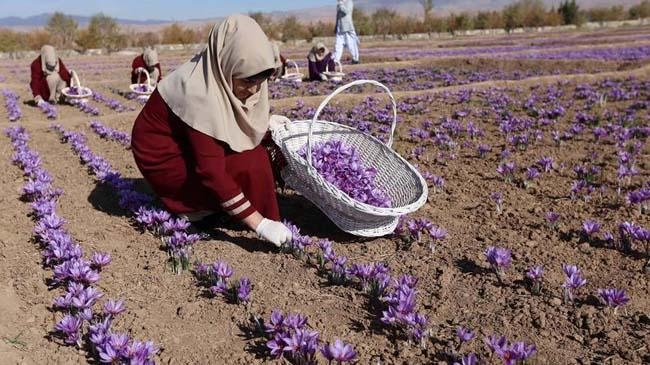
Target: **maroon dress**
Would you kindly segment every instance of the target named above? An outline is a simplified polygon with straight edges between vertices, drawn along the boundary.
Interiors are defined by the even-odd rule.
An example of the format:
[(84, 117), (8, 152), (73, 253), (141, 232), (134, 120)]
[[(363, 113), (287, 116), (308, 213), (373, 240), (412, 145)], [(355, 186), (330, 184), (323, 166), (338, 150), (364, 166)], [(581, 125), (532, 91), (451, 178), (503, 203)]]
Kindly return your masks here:
[[(33, 96), (35, 97), (39, 95), (46, 101), (50, 99), (50, 92), (46, 77), (47, 75), (42, 71), (41, 56), (38, 56), (31, 64), (31, 77), (30, 86)], [(71, 79), (71, 74), (63, 63), (59, 57), (58, 63), (59, 65), (59, 76), (69, 87)]]
[(244, 219), (256, 210), (266, 218), (274, 220), (280, 220), (273, 175), (268, 154), (262, 144), (249, 151), (235, 152), (225, 143), (193, 129), (172, 112), (156, 89), (136, 119), (132, 133), (132, 151), (137, 165), (145, 179), (159, 196), (169, 211), (175, 213), (188, 213), (200, 211), (215, 211), (222, 210), (238, 219)]
[[(142, 54), (138, 55), (140, 56), (135, 57), (132, 63), (131, 84), (141, 84), (146, 82), (146, 76), (142, 73), (136, 73), (135, 70), (139, 67), (143, 68), (148, 69), (148, 68), (145, 62)], [(160, 63), (158, 63), (153, 66), (158, 69), (158, 77), (156, 82), (160, 82), (162, 74)]]

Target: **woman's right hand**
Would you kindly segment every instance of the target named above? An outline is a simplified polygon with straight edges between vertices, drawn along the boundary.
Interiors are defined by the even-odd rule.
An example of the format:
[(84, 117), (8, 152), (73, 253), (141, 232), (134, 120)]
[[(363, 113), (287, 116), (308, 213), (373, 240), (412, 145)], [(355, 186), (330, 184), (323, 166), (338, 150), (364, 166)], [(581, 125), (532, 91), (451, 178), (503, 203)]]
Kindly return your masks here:
[(285, 124), (290, 123), (290, 119), (284, 116), (280, 115), (271, 115), (269, 121), (269, 126), (273, 128), (273, 127), (280, 126)]
[(292, 233), (283, 223), (263, 218), (256, 228), (256, 232), (259, 236), (267, 241), (272, 243), (276, 246), (279, 247), (288, 242), (292, 239)]

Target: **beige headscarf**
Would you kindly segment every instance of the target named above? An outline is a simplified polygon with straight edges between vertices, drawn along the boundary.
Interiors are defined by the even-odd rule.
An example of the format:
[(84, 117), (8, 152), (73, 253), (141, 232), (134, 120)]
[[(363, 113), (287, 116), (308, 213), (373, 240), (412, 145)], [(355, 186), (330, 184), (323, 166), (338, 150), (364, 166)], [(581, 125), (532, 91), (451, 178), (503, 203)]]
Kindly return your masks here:
[(143, 58), (145, 63), (147, 67), (152, 67), (159, 63), (158, 55), (156, 50), (152, 48), (145, 48), (145, 49), (143, 53)]
[[(321, 61), (329, 52), (328, 48), (322, 42), (318, 42), (314, 47), (313, 46), (308, 56), (308, 60), (312, 62)], [(324, 48), (324, 52), (322, 56), (319, 55), (319, 50)]]
[[(59, 67), (58, 57), (56, 51), (54, 47), (50, 45), (43, 45), (40, 52), (41, 60), (42, 71), (47, 75), (54, 73), (58, 73), (60, 68)], [(55, 65), (54, 70), (52, 71), (48, 70), (46, 65)]]
[(205, 49), (162, 80), (158, 87), (159, 93), (174, 113), (192, 128), (226, 143), (235, 151), (239, 152), (255, 148), (261, 141), (269, 126), (269, 107), (267, 82), (262, 83), (259, 92), (251, 96), (243, 104), (234, 94), (232, 88), (232, 80), (250, 77), (269, 69), (276, 69), (279, 65), (279, 57), (273, 50), (271, 43), (258, 24), (250, 17), (243, 15), (231, 15), (212, 29)]

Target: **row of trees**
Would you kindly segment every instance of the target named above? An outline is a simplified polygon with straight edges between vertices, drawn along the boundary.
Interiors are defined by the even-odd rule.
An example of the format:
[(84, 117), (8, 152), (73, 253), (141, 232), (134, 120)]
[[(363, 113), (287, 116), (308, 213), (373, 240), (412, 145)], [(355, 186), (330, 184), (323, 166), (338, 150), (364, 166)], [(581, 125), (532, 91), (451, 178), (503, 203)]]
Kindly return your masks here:
[[(357, 8), (353, 14), (357, 33), (361, 35), (379, 35), (433, 32), (454, 32), (476, 29), (504, 29), (509, 30), (520, 27), (556, 26), (566, 24), (579, 25), (587, 21), (601, 22), (608, 21), (644, 18), (650, 17), (650, 0), (644, 0), (627, 10), (619, 5), (581, 10), (574, 0), (563, 0), (557, 8), (548, 8), (542, 0), (518, 0), (499, 11), (481, 11), (474, 13), (453, 13), (445, 17), (434, 16), (434, 0), (419, 0), (423, 10), (423, 17), (404, 16), (393, 10), (382, 8), (369, 14)], [(50, 43), (59, 48), (74, 49), (81, 51), (93, 48), (102, 48), (113, 51), (130, 46), (146, 46), (158, 44), (187, 44), (204, 42), (213, 24), (206, 24), (198, 28), (188, 28), (175, 23), (165, 27), (159, 32), (138, 32), (122, 29), (113, 18), (104, 14), (98, 14), (92, 17), (87, 27), (80, 29), (74, 18), (58, 12), (53, 14), (44, 30), (35, 30), (31, 32), (17, 32), (6, 29), (0, 29), (0, 51), (13, 51), (29, 49), (39, 49), (43, 44)], [(303, 23), (294, 15), (279, 21), (274, 21), (270, 16), (260, 12), (250, 14), (261, 26), (270, 38), (286, 41), (334, 35), (334, 21)]]

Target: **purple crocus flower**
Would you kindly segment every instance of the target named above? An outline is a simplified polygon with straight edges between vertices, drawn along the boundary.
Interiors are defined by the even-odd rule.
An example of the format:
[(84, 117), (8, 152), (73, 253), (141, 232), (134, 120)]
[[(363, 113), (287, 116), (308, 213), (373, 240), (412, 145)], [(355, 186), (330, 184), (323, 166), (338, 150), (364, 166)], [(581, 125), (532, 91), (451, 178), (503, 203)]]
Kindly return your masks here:
[(113, 301), (115, 300), (109, 300), (104, 304), (103, 309), (104, 314), (112, 316), (120, 315), (119, 314), (125, 311), (125, 305), (123, 300)]
[(246, 303), (250, 301), (250, 294), (252, 289), (250, 280), (246, 277), (241, 277), (237, 286), (237, 291), (236, 295), (237, 297), (237, 301), (241, 302)]
[(574, 292), (579, 288), (585, 285), (587, 281), (582, 276), (579, 269), (575, 266), (571, 265), (563, 265), (563, 270), (566, 276), (564, 284), (562, 285), (565, 291), (565, 300), (573, 303), (574, 299)]
[(532, 283), (532, 292), (536, 294), (541, 293), (541, 289), (542, 287), (544, 270), (542, 266), (533, 266), (526, 272), (526, 276)]
[(599, 232), (600, 230), (600, 225), (601, 224), (596, 221), (592, 220), (587, 220), (583, 222), (583, 230), (584, 234), (588, 237), (590, 237), (594, 234)]
[(95, 253), (94, 253), (91, 260), (92, 262), (92, 266), (96, 268), (102, 268), (110, 264), (111, 260), (111, 255), (107, 253), (103, 253), (97, 252)]
[(511, 260), (511, 252), (509, 249), (498, 247), (490, 246), (486, 249), (485, 253), (487, 260), (490, 264), (497, 274), (499, 278), (504, 274), (504, 270), (510, 266)]
[(627, 295), (623, 289), (609, 288), (603, 289), (598, 289), (598, 294), (604, 301), (608, 306), (615, 308), (615, 312), (618, 307), (619, 307), (624, 305), (628, 303), (630, 299)]
[(502, 198), (502, 194), (499, 192), (493, 192), (488, 196), (495, 202), (497, 214), (502, 212), (502, 205), (503, 201)]
[(218, 279), (223, 280), (225, 280), (231, 277), (233, 273), (233, 269), (225, 261), (219, 260), (212, 265), (212, 272), (216, 275)]
[(80, 339), (81, 341), (80, 333), (81, 327), (83, 323), (82, 319), (78, 317), (70, 315), (65, 315), (55, 326), (55, 330), (62, 332), (65, 336), (64, 340), (67, 344), (74, 345), (80, 345)]
[(336, 361), (340, 364), (345, 362), (349, 362), (355, 359), (357, 355), (352, 346), (344, 342), (337, 338), (333, 344), (330, 343), (322, 346), (320, 350), (322, 354), (329, 362)]
[(462, 327), (458, 327), (456, 330), (456, 335), (457, 335), (459, 339), (461, 344), (467, 342), (471, 341), (475, 336), (476, 335), (467, 328)]
[(557, 223), (561, 217), (560, 214), (550, 211), (552, 212), (547, 212), (545, 217), (548, 224), (551, 228), (555, 228)]
[(479, 365), (478, 359), (476, 355), (473, 353), (470, 354), (462, 357), (460, 363), (455, 361), (453, 365)]

